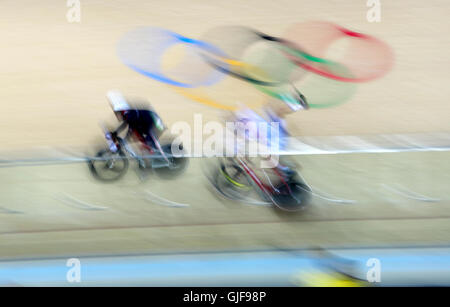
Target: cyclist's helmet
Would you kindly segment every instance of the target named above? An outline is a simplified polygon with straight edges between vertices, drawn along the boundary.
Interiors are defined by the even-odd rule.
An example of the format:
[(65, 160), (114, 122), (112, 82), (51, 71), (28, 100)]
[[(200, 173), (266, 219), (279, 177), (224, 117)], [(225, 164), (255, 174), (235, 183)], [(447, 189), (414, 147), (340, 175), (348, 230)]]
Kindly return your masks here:
[(114, 112), (123, 112), (131, 109), (130, 105), (127, 102), (125, 98), (120, 92), (115, 90), (112, 90), (107, 92), (107, 97)]

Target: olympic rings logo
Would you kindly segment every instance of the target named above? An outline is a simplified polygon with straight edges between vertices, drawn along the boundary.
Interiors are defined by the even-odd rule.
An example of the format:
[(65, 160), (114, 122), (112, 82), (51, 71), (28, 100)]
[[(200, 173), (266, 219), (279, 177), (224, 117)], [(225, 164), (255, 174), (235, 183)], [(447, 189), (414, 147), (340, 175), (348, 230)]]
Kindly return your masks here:
[[(381, 77), (391, 69), (393, 62), (393, 55), (389, 46), (377, 38), (349, 30), (338, 25), (326, 22), (309, 22), (294, 25), (284, 33), (283, 37), (274, 37), (247, 27), (231, 26), (214, 28), (199, 39), (190, 38), (168, 30), (152, 27), (141, 27), (126, 33), (118, 43), (118, 55), (123, 63), (137, 72), (160, 82), (166, 83), (179, 93), (191, 100), (216, 108), (228, 110), (237, 109), (233, 102), (224, 102), (211, 98), (218, 93), (207, 91), (225, 81), (227, 76), (250, 85), (264, 95), (279, 99), (291, 104), (298, 103), (298, 94), (302, 92), (307, 99), (311, 108), (324, 108), (334, 106), (349, 100), (355, 91), (355, 84), (370, 81)], [(346, 55), (339, 60), (330, 59), (326, 52), (343, 39), (347, 40)], [(164, 65), (166, 57), (170, 50), (183, 45), (184, 55), (170, 61), (179, 64), (168, 68)]]

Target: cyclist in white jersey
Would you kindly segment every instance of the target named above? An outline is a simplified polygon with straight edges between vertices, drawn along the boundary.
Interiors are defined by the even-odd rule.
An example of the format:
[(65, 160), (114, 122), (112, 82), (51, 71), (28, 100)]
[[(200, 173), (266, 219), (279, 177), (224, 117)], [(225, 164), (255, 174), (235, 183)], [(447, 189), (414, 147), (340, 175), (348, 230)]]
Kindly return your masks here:
[[(243, 106), (233, 113), (233, 119), (235, 123), (236, 134), (242, 139), (258, 143), (258, 150), (262, 148), (267, 149), (272, 153), (270, 159), (280, 151), (286, 151), (288, 144), (289, 131), (288, 133), (285, 117), (300, 110), (305, 110), (309, 108), (306, 98), (296, 90), (294, 95), (290, 96), (289, 99), (283, 99), (282, 102), (278, 101), (272, 101), (265, 106), (262, 111), (262, 115), (244, 106)], [(272, 165), (288, 177), (292, 172), (291, 168), (277, 159), (277, 163)], [(237, 151), (242, 154), (245, 149), (238, 146)], [(254, 154), (252, 151), (250, 154)]]

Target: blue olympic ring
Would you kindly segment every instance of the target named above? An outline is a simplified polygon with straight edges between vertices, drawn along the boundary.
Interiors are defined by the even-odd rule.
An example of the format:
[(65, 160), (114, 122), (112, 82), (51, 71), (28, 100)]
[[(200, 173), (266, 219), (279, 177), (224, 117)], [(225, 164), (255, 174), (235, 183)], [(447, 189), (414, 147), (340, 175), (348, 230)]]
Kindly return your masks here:
[[(119, 56), (125, 64), (130, 68), (141, 74), (167, 84), (185, 88), (192, 88), (200, 86), (208, 86), (218, 82), (226, 75), (216, 70), (211, 78), (210, 78), (205, 81), (195, 84), (191, 84), (177, 81), (166, 76), (157, 69), (150, 71), (142, 68), (135, 64), (130, 63), (121, 56), (118, 49)], [(166, 34), (169, 40), (157, 50), (161, 53), (155, 56), (159, 60), (156, 62), (160, 62), (159, 59), (169, 47), (180, 43), (194, 46), (208, 52), (224, 57), (227, 55), (218, 48), (206, 42), (186, 37), (174, 32), (163, 29), (158, 29), (162, 33)], [(145, 27), (148, 29), (157, 29), (152, 27)], [(125, 36), (126, 39), (128, 33)]]

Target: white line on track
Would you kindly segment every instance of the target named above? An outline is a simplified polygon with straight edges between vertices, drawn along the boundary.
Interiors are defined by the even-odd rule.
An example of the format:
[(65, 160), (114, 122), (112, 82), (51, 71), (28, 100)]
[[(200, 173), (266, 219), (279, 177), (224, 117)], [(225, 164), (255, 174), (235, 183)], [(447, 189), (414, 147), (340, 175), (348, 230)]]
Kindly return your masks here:
[(23, 212), (10, 209), (4, 207), (0, 207), (0, 213), (11, 214), (22, 214)]
[(408, 190), (397, 185), (397, 188), (395, 188), (386, 184), (381, 184), (382, 187), (404, 197), (416, 200), (427, 202), (438, 202), (442, 200), (434, 198), (433, 198), (419, 194), (415, 192)]
[(180, 208), (190, 207), (190, 205), (188, 204), (179, 203), (171, 201), (167, 199), (161, 197), (154, 194), (149, 191), (145, 191), (145, 193), (143, 194), (147, 195), (147, 199), (148, 199), (157, 203), (157, 204), (169, 207), (173, 207)]
[(311, 185), (307, 183), (303, 176), (300, 173), (298, 174), (303, 181), (309, 188), (311, 190), (311, 194), (314, 196), (327, 201), (335, 203), (344, 204), (352, 204), (357, 202), (355, 200), (351, 200), (338, 198), (329, 194), (312, 187)]
[[(389, 135), (373, 135), (359, 136), (355, 135), (314, 137), (289, 137), (287, 141), (291, 144), (290, 149), (286, 151), (275, 151), (271, 153), (277, 155), (310, 155), (333, 154), (370, 153), (418, 152), (437, 151), (450, 151), (450, 133), (444, 132), (438, 133), (393, 134)], [(87, 149), (74, 148), (62, 150), (56, 150), (49, 147), (38, 152), (28, 151), (35, 156), (18, 159), (17, 157), (23, 157), (23, 153), (21, 154), (14, 152), (8, 154), (3, 153), (0, 163), (0, 167), (25, 166), (34, 166), (61, 163), (78, 163), (85, 162), (90, 158), (83, 156)], [(195, 155), (187, 154), (186, 157), (192, 157)]]
[(109, 208), (107, 207), (101, 206), (97, 206), (77, 199), (67, 194), (63, 193), (59, 193), (58, 195), (54, 197), (55, 199), (60, 201), (72, 207), (85, 210), (106, 210)]

